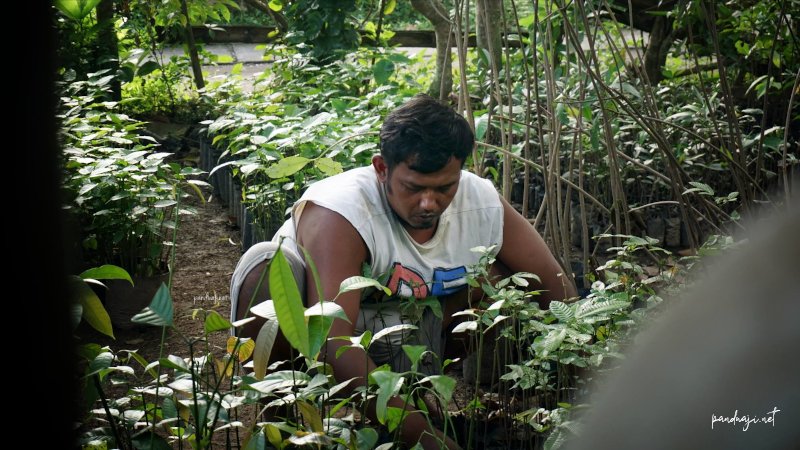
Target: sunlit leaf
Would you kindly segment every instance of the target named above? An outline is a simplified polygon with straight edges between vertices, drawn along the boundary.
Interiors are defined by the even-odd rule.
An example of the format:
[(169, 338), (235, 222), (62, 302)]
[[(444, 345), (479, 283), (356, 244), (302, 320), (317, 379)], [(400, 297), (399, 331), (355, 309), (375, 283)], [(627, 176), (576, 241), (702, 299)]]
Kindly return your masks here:
[(54, 5), (66, 16), (75, 21), (81, 22), (100, 2), (100, 0), (55, 0)]
[(304, 420), (309, 428), (314, 432), (324, 432), (322, 420), (316, 407), (305, 401), (297, 401), (296, 403)]
[(268, 167), (265, 172), (271, 178), (282, 178), (290, 176), (304, 168), (311, 160), (300, 156), (290, 156), (280, 160), (276, 163)]
[(130, 319), (135, 323), (152, 325), (157, 326), (173, 326), (173, 301), (167, 285), (162, 282), (160, 287), (154, 296), (149, 306)]
[(114, 338), (112, 323), (108, 314), (102, 303), (95, 293), (84, 281), (77, 277), (73, 277), (71, 280), (73, 291), (77, 297), (77, 300), (81, 308), (83, 319), (91, 326), (98, 331), (110, 337)]
[(400, 374), (390, 371), (381, 370), (373, 372), (370, 376), (379, 387), (378, 396), (376, 402), (376, 414), (378, 419), (381, 424), (386, 424), (386, 416), (388, 400), (397, 393), (403, 384), (404, 380)]
[(374, 63), (373, 67), (373, 76), (375, 80), (378, 85), (383, 85), (387, 83), (389, 79), (393, 74), (395, 70), (395, 65), (391, 60), (382, 58)]
[(292, 347), (304, 355), (310, 357), (309, 338), (303, 303), (291, 267), (279, 247), (270, 263), (269, 284), (280, 329)]
[(134, 284), (128, 272), (123, 268), (113, 265), (102, 265), (102, 266), (86, 270), (79, 275), (81, 279), (97, 279), (101, 280), (116, 279), (128, 280), (132, 286)]
[(444, 404), (448, 403), (452, 397), (456, 384), (456, 380), (446, 375), (434, 375), (421, 379), (420, 383), (427, 381), (431, 382), (434, 390), (441, 399)]
[(206, 334), (209, 334), (218, 331), (229, 330), (232, 326), (230, 322), (215, 311), (211, 310), (206, 316), (204, 323), (204, 330)]
[(391, 290), (376, 280), (360, 276), (353, 276), (342, 281), (339, 290), (339, 294), (369, 287), (373, 287), (382, 290), (387, 295), (391, 295)]
[(335, 175), (342, 172), (342, 167), (341, 163), (335, 161), (328, 157), (324, 157), (314, 161), (314, 166), (322, 172), (327, 176)]

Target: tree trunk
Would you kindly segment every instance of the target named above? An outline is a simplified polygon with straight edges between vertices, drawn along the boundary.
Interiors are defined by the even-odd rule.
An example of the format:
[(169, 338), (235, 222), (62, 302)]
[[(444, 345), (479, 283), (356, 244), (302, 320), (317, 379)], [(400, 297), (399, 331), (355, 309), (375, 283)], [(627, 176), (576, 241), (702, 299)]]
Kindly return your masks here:
[(502, 0), (476, 0), (476, 29), (477, 47), (488, 51), (490, 68), (493, 67), (497, 69), (501, 68), (501, 56), (502, 42), (501, 38), (502, 22), (502, 10), (503, 4)]
[(647, 77), (647, 81), (653, 86), (657, 85), (662, 78), (662, 69), (666, 62), (667, 55), (672, 43), (672, 34), (673, 19), (662, 16), (657, 16), (651, 29), (647, 48), (644, 55), (644, 72)]
[[(119, 56), (118, 43), (114, 25), (114, 21), (113, 0), (102, 0), (96, 7), (98, 30), (97, 41), (99, 50), (98, 54), (99, 66), (105, 69), (110, 69), (110, 75), (115, 75), (119, 69)], [(118, 77), (114, 76), (110, 83), (112, 100), (117, 101), (121, 100), (121, 84)]]
[(451, 26), (447, 11), (440, 0), (412, 0), (412, 7), (419, 12), (429, 20), (433, 26), (436, 38), (436, 72), (433, 80), (428, 90), (429, 95), (443, 100), (447, 99), (452, 91), (453, 84), (452, 67), (452, 59), (451, 48), (453, 44), (452, 40)]
[(181, 6), (182, 12), (186, 20), (186, 31), (187, 45), (196, 85), (198, 89), (204, 88), (204, 80), (197, 50), (195, 43), (190, 17), (188, 11), (187, 0), (181, 0)]

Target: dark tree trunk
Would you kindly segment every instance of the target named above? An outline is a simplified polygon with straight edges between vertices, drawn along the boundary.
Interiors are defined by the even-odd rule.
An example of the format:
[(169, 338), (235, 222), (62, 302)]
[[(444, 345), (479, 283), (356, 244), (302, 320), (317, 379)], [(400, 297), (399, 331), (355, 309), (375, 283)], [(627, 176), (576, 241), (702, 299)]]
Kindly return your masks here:
[(190, 58), (196, 86), (199, 90), (205, 86), (198, 54), (195, 42), (187, 5), (187, 0), (181, 0), (181, 4), (182, 12), (186, 20), (186, 33), (187, 45)]
[(430, 21), (434, 28), (436, 39), (436, 72), (433, 80), (428, 90), (429, 95), (443, 100), (447, 99), (452, 91), (453, 84), (452, 69), (452, 61), (451, 48), (453, 44), (450, 23), (447, 11), (440, 0), (412, 0), (412, 6)]
[(672, 30), (673, 24), (673, 19), (662, 16), (658, 16), (655, 20), (651, 29), (647, 48), (644, 55), (644, 73), (646, 74), (647, 80), (651, 85), (656, 85), (663, 78), (662, 73), (662, 69), (666, 62), (667, 55), (672, 43), (674, 34)]

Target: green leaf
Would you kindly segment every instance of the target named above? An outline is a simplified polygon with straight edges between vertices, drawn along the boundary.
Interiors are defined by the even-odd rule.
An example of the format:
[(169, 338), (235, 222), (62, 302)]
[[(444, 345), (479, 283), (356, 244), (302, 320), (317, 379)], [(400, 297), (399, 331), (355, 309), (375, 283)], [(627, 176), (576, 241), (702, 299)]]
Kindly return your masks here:
[(688, 183), (694, 187), (694, 189), (689, 189), (684, 192), (684, 195), (691, 192), (699, 192), (703, 195), (714, 196), (714, 190), (708, 185), (704, 183), (692, 181)]
[(136, 74), (140, 77), (147, 75), (151, 73), (156, 70), (161, 68), (160, 64), (153, 60), (149, 60), (151, 61), (147, 61), (138, 68)]
[(374, 372), (370, 375), (379, 387), (378, 396), (376, 402), (376, 412), (378, 420), (382, 424), (386, 424), (387, 401), (398, 392), (402, 385), (404, 380), (400, 374), (394, 372), (383, 370)]
[(574, 318), (574, 310), (570, 306), (563, 302), (559, 301), (552, 301), (549, 305), (549, 309), (555, 316), (560, 322), (564, 323), (568, 322)]
[(90, 326), (96, 330), (110, 337), (114, 338), (112, 324), (109, 316), (102, 303), (93, 290), (81, 279), (73, 276), (70, 281), (77, 296), (77, 299), (82, 310), (82, 316)]
[(333, 318), (338, 318), (350, 323), (350, 321), (342, 307), (334, 302), (328, 301), (317, 303), (306, 309), (304, 313), (305, 317), (322, 316)]
[(428, 349), (426, 345), (402, 345), (402, 349), (408, 357), (411, 362), (412, 367), (416, 367), (422, 356), (424, 352)]
[(318, 315), (313, 315), (308, 319), (309, 348), (309, 352), (306, 356), (311, 359), (316, 360), (319, 353), (326, 340), (334, 319), (330, 316)]
[(373, 287), (377, 289), (383, 290), (386, 295), (391, 295), (391, 290), (376, 280), (360, 276), (354, 276), (346, 279), (340, 284), (339, 293), (340, 294), (369, 287)]
[(271, 178), (282, 178), (287, 177), (303, 169), (311, 160), (307, 158), (299, 156), (289, 156), (289, 157), (282, 159), (276, 163), (267, 168), (265, 172)]
[(154, 296), (149, 306), (130, 319), (134, 323), (145, 324), (157, 326), (173, 326), (173, 302), (168, 287), (163, 282)]
[(385, 14), (383, 15), (388, 15), (392, 13), (395, 9), (396, 5), (396, 0), (388, 0), (385, 4), (383, 13)]
[(172, 206), (178, 203), (177, 202), (176, 200), (168, 199), (164, 199), (157, 201), (153, 206), (156, 208), (162, 208)]
[[(386, 425), (389, 432), (393, 431), (401, 424), (402, 420), (408, 413), (405, 409), (397, 407), (389, 406), (387, 408), (386, 421)], [(374, 449), (378, 450), (378, 448)]]
[(65, 15), (71, 19), (79, 22), (85, 18), (100, 2), (100, 0), (55, 0), (54, 5)]
[(255, 379), (262, 379), (266, 374), (272, 349), (278, 332), (279, 326), (277, 320), (267, 320), (262, 326), (256, 339), (255, 349), (253, 355), (253, 366)]
[(488, 128), (488, 115), (485, 114), (475, 119), (475, 137), (476, 141), (481, 141), (485, 135)]
[(79, 276), (83, 279), (96, 279), (100, 280), (117, 279), (128, 280), (132, 285), (134, 284), (130, 276), (126, 270), (120, 267), (113, 265), (104, 265), (99, 267), (89, 269), (83, 272)]
[(328, 157), (324, 157), (314, 161), (314, 166), (324, 174), (327, 176), (335, 175), (343, 171), (341, 163), (335, 161)]
[(274, 11), (276, 12), (280, 12), (283, 8), (283, 4), (282, 0), (270, 0), (268, 4), (269, 8)]
[(419, 328), (415, 325), (409, 324), (398, 324), (380, 330), (373, 335), (371, 341), (372, 342), (376, 341), (390, 334), (407, 330), (415, 330)]
[(280, 329), (292, 347), (305, 356), (310, 357), (309, 336), (301, 297), (292, 271), (280, 247), (275, 254), (270, 264), (269, 285)]
[(229, 330), (232, 326), (230, 322), (215, 311), (211, 310), (206, 317), (204, 323), (204, 328), (205, 334), (209, 334), (218, 331)]
[(93, 375), (102, 371), (109, 368), (113, 360), (113, 354), (109, 352), (103, 352), (96, 356), (92, 361), (89, 366), (87, 370), (86, 376)]
[[(252, 434), (247, 441), (245, 447), (244, 445), (244, 450), (266, 450), (267, 447), (264, 430), (263, 428), (257, 432)], [(280, 436), (279, 431), (278, 434)]]
[(630, 306), (630, 302), (621, 300), (609, 300), (611, 301), (593, 302), (587, 302), (580, 305), (576, 308), (575, 315), (575, 319), (582, 319), (604, 313), (620, 310)]
[(443, 401), (446, 405), (451, 399), (456, 385), (456, 381), (455, 379), (445, 375), (434, 375), (421, 379), (420, 383), (426, 381), (430, 381), (435, 391)]
[(372, 450), (377, 442), (379, 437), (377, 431), (371, 428), (363, 428), (355, 431), (356, 447), (357, 450)]
[(378, 85), (383, 85), (387, 83), (389, 79), (395, 71), (395, 66), (393, 62), (388, 59), (383, 58), (375, 62), (372, 70), (373, 74), (375, 80)]
[(309, 428), (314, 432), (323, 432), (324, 430), (322, 420), (316, 407), (305, 401), (297, 401), (296, 403), (304, 420)]

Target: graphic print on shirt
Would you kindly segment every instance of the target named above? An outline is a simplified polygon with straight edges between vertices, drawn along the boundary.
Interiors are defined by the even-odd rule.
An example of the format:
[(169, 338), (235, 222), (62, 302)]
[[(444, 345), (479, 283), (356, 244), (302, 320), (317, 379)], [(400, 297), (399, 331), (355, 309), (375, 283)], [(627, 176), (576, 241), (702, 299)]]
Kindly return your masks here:
[(439, 268), (434, 269), (431, 290), (428, 286), (423, 277), (419, 272), (412, 268), (405, 267), (400, 262), (394, 262), (392, 269), (392, 274), (386, 286), (396, 295), (407, 298), (412, 297), (421, 299), (430, 296), (439, 296), (448, 295), (456, 292), (466, 285), (466, 276), (467, 272), (464, 266), (449, 269)]

